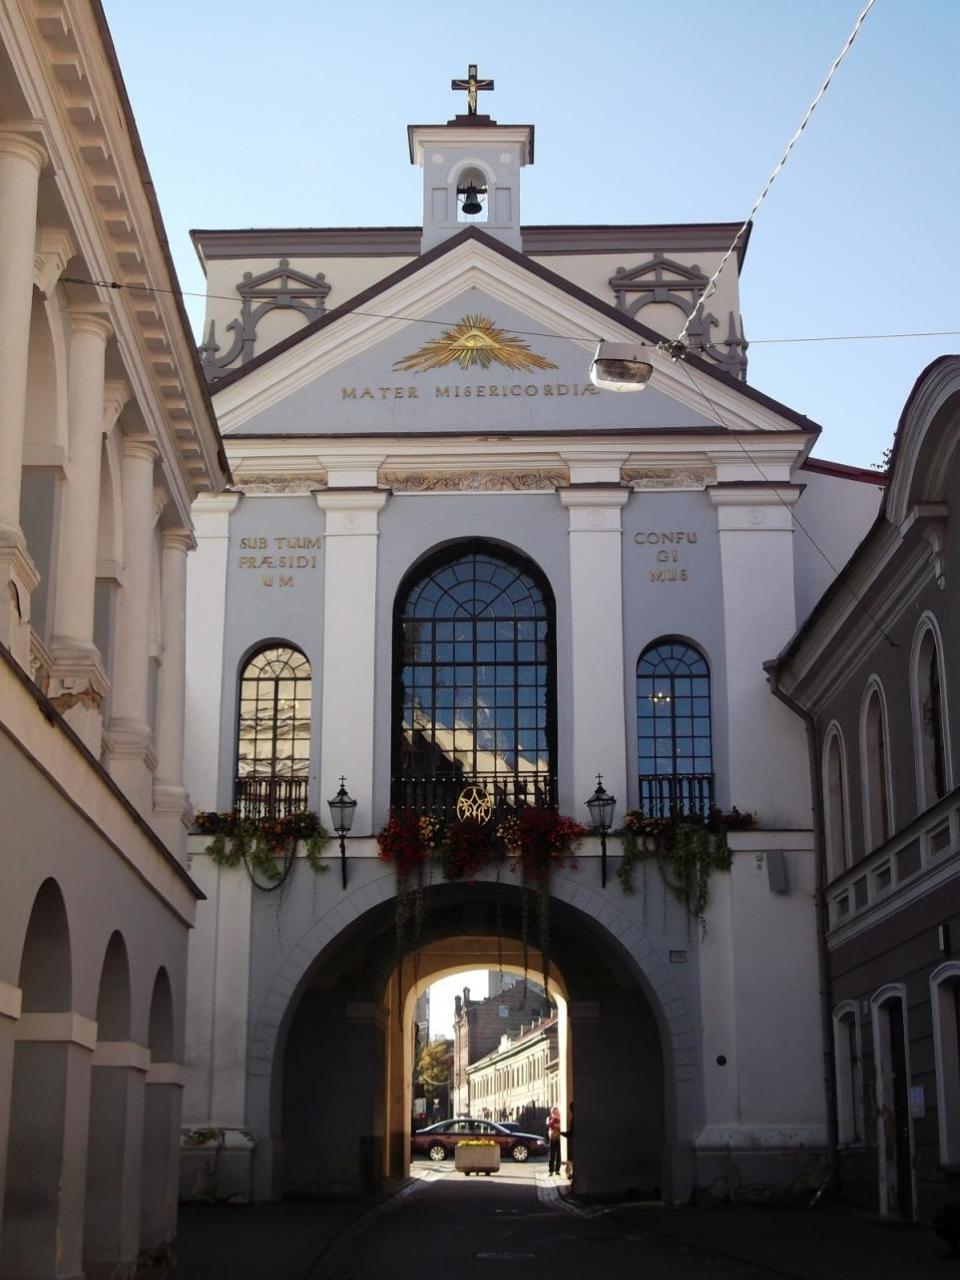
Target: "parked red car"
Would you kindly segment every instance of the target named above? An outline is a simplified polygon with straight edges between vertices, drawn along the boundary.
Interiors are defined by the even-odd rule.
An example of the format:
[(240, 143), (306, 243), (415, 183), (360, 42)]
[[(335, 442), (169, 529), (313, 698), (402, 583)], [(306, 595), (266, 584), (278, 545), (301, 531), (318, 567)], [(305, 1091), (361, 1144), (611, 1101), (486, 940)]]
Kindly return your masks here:
[(545, 1139), (535, 1135), (509, 1130), (492, 1121), (477, 1119), (461, 1118), (439, 1122), (411, 1135), (411, 1155), (426, 1155), (432, 1160), (439, 1163), (451, 1156), (458, 1142), (470, 1138), (489, 1138), (497, 1142), (501, 1150), (501, 1156), (509, 1155), (516, 1163), (524, 1162), (531, 1156), (544, 1155), (548, 1149)]

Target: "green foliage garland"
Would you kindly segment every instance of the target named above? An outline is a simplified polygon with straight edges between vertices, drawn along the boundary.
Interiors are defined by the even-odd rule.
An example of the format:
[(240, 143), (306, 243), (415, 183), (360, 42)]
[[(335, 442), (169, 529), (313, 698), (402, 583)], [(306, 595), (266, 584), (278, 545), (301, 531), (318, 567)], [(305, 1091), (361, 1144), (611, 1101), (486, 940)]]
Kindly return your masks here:
[(648, 861), (655, 861), (669, 890), (704, 931), (710, 879), (715, 872), (729, 871), (732, 860), (727, 835), (728, 831), (747, 829), (755, 824), (754, 815), (744, 814), (735, 808), (728, 812), (712, 809), (708, 817), (656, 818), (632, 810), (627, 812), (620, 834), (624, 854), (617, 872), (623, 893), (634, 893), (634, 869), (639, 866), (643, 875)]
[(255, 819), (239, 815), (234, 811), (222, 812), (202, 812), (195, 815), (195, 825), (200, 832), (212, 837), (205, 851), (216, 865), (233, 868), (243, 863), (255, 884), (264, 889), (279, 888), (289, 873), (297, 843), (303, 841), (307, 861), (314, 873), (326, 872), (330, 867), (322, 859), (322, 853), (330, 837), (314, 812), (304, 812), (280, 818)]

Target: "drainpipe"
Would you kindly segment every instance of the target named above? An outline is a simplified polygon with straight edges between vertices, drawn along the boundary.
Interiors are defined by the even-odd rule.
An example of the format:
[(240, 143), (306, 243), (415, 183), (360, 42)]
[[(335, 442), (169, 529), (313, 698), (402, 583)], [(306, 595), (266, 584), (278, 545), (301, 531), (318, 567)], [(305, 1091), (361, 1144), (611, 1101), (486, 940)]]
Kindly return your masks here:
[(820, 760), (814, 716), (808, 710), (779, 687), (775, 661), (764, 664), (772, 693), (805, 723), (812, 788), (812, 807), (816, 884), (815, 896), (817, 929), (817, 947), (821, 1021), (823, 1045), (823, 1075), (827, 1113), (827, 1173), (811, 1204), (817, 1203), (825, 1193), (834, 1194), (839, 1184), (838, 1138), (835, 1063), (833, 1047), (833, 1003), (826, 936), (827, 910), (825, 891), (824, 814)]

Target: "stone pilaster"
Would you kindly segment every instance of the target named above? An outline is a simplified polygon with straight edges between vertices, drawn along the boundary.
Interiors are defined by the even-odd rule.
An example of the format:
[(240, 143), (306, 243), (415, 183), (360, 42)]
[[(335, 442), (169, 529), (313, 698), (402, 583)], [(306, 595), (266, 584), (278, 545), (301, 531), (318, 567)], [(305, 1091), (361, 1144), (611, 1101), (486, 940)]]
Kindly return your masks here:
[(190, 556), (187, 565), (187, 644), (189, 655), (186, 672), (186, 717), (185, 780), (193, 806), (200, 811), (221, 809), (219, 798), (219, 767), (221, 736), (221, 699), (226, 611), (226, 591), (230, 516), (240, 500), (239, 494), (228, 493), (217, 495), (205, 495), (194, 502), (192, 512), (197, 548)]
[(165, 529), (161, 534), (162, 552), (161, 613), (162, 651), (157, 700), (156, 731), (157, 773), (154, 788), (155, 826), (167, 844), (181, 859), (185, 858), (185, 821), (189, 821), (189, 801), (183, 778), (184, 723), (186, 645), (186, 555), (195, 545), (191, 532), (185, 528)]
[(152, 810), (152, 773), (156, 763), (152, 748), (152, 734), (148, 718), (151, 598), (154, 525), (154, 491), (153, 478), (157, 447), (149, 437), (125, 437), (123, 444), (123, 521), (124, 583), (119, 596), (117, 639), (112, 683), (109, 764), (111, 774), (135, 806), (148, 817)]
[(3, 1229), (3, 1280), (33, 1280), (41, 1276), (80, 1277), (89, 1125), (90, 1078), (92, 1051), (96, 1043), (96, 1023), (73, 1012), (54, 1013), (23, 1013), (17, 1023)]
[(0, 640), (24, 668), (30, 670), (30, 597), (39, 580), (20, 527), (20, 500), (37, 213), (39, 176), (48, 159), (44, 149), (31, 139), (15, 133), (0, 132), (0, 590)]
[(100, 483), (105, 402), (105, 354), (112, 327), (100, 310), (70, 313), (71, 338), (68, 389), (69, 445), (69, 481), (65, 488), (59, 541), (49, 693), (51, 699), (96, 757), (100, 755), (102, 726), (100, 708), (108, 686), (101, 658), (93, 639), (95, 593), (100, 507)]
[(144, 1164), (144, 1082), (150, 1063), (149, 1049), (129, 1041), (99, 1041), (92, 1059), (87, 1175), (84, 1214), (83, 1257), (85, 1280), (133, 1280), (139, 1254), (141, 1203), (141, 1181)]
[[(19, 988), (0, 980), (0, 1210), (3, 1206), (7, 1164), (8, 1139), (13, 1078), (16, 1025), (21, 1013), (22, 994)], [(3, 1249), (3, 1215), (0, 1211), (0, 1257)]]
[(770, 694), (762, 665), (777, 655), (796, 629), (792, 507), (802, 490), (788, 483), (727, 482), (707, 490), (717, 513), (723, 594), (727, 703), (727, 741), (715, 740), (716, 757), (727, 762), (731, 803), (745, 812), (755, 812), (763, 826), (806, 829), (810, 824), (808, 766), (803, 726), (797, 717)]
[(373, 822), (372, 810), (378, 515), (388, 498), (385, 492), (370, 489), (330, 490), (316, 494), (318, 505), (325, 513), (324, 617), (320, 792), (321, 806), (337, 792), (341, 774), (347, 778), (347, 787), (358, 803), (352, 830), (358, 834), (370, 834)]
[(596, 788), (596, 774), (602, 773), (605, 790), (617, 798), (617, 812), (622, 816), (627, 798), (624, 661), (623, 657), (621, 511), (630, 493), (618, 486), (582, 486), (559, 491), (560, 502), (568, 509), (572, 640), (573, 778), (574, 794), (561, 799), (561, 807), (585, 822), (589, 820), (583, 805)]
[(153, 1268), (168, 1268), (175, 1264), (180, 1137), (181, 1104), (184, 1068), (175, 1062), (152, 1062), (146, 1077), (143, 1131), (143, 1170), (140, 1211), (140, 1263), (148, 1273)]

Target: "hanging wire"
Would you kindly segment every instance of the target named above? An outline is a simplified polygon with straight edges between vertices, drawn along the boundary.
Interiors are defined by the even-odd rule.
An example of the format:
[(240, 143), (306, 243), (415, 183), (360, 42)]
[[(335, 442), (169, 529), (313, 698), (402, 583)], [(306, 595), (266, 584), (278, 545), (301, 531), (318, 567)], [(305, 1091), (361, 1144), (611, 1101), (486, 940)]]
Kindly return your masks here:
[[(764, 481), (772, 486), (776, 498), (790, 514), (793, 522), (833, 572), (835, 579), (839, 579), (841, 572), (800, 519), (793, 508), (781, 495), (778, 486), (785, 483), (768, 477), (757, 460), (744, 445), (735, 429), (726, 421), (722, 413), (693, 376), (681, 357), (678, 362), (692, 387), (703, 399), (719, 423), (730, 432), (734, 441)], [(891, 647), (897, 649), (901, 647), (887, 632), (869, 607), (847, 582), (841, 582), (843, 587), (858, 606), (864, 611), (883, 639)], [(878, 473), (878, 484), (883, 474)]]
[(716, 290), (719, 277), (727, 262), (736, 250), (777, 177), (784, 167), (788, 157), (804, 131), (817, 106), (823, 98), (836, 72), (849, 51), (866, 17), (876, 0), (869, 0), (858, 17), (843, 47), (835, 60), (818, 92), (809, 106), (799, 126), (789, 141), (783, 154), (769, 177), (747, 216), (709, 281), (697, 303), (688, 317), (677, 339), (678, 343), (685, 344), (690, 326)]
[[(813, 335), (766, 338), (750, 338), (749, 346), (784, 344), (886, 340), (960, 336), (960, 329), (830, 335)], [(221, 295), (171, 289), (135, 283), (99, 280), (87, 280), (63, 275), (60, 280), (64, 283), (120, 290), (130, 290), (188, 298), (201, 298), (238, 303), (239, 295)], [(371, 318), (442, 327), (454, 327), (460, 320), (433, 319), (394, 313), (380, 313), (352, 307), (350, 314)], [(526, 330), (511, 328), (510, 332), (519, 336), (569, 341), (585, 347), (591, 347), (604, 338), (600, 335), (591, 337), (548, 331)], [(654, 342), (636, 338), (636, 345), (641, 348), (669, 350), (669, 340)], [(725, 350), (726, 343), (703, 343), (703, 350)]]

